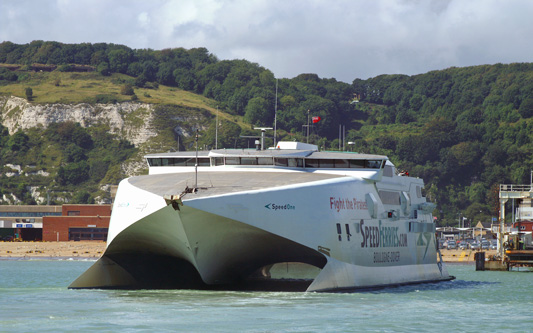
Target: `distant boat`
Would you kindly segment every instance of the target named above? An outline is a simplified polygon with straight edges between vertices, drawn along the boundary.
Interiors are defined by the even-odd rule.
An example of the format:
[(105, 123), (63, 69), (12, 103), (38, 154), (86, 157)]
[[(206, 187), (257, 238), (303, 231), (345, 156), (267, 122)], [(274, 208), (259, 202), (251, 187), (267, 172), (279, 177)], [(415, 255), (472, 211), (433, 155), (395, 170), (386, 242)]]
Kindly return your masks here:
[(310, 279), (282, 279), (277, 282), (298, 282), (299, 290), (316, 291), (334, 291), (451, 280), (446, 267), (437, 257), (435, 227), (431, 213), (434, 207), (422, 194), (423, 180), (400, 175), (386, 156), (339, 152), (322, 152), (314, 145), (295, 142), (279, 142), (274, 149), (258, 150), (226, 149), (198, 152), (175, 152), (146, 155), (150, 175), (127, 178), (120, 183), (114, 203), (105, 253), (97, 262), (71, 284), (69, 288), (152, 288), (235, 289), (272, 284), (271, 269), (277, 264), (315, 267), (317, 275)]

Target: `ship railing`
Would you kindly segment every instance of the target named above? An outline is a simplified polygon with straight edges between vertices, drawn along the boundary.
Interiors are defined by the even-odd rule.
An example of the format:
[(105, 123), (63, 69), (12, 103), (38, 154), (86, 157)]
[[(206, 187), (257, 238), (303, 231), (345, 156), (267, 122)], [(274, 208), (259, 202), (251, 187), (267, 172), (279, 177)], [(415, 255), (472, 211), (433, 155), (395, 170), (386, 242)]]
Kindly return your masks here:
[(500, 184), (500, 192), (504, 191), (511, 192), (529, 192), (533, 191), (533, 185), (531, 184)]

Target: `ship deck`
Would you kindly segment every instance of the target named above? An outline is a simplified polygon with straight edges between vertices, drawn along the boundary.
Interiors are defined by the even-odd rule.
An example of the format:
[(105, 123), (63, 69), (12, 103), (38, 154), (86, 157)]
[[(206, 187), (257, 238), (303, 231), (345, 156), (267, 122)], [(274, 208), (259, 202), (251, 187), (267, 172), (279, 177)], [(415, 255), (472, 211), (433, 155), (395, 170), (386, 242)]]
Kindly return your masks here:
[[(194, 193), (194, 198), (198, 198), (246, 191), (250, 191), (282, 186), (307, 183), (345, 177), (341, 175), (305, 172), (255, 172), (245, 171), (241, 172), (211, 171), (198, 172), (197, 186), (200, 190)], [(195, 185), (195, 172), (186, 173), (163, 174), (132, 177), (128, 179), (129, 183), (136, 187), (140, 188), (154, 194), (162, 196), (167, 195), (175, 195), (184, 192), (186, 188), (193, 188)]]

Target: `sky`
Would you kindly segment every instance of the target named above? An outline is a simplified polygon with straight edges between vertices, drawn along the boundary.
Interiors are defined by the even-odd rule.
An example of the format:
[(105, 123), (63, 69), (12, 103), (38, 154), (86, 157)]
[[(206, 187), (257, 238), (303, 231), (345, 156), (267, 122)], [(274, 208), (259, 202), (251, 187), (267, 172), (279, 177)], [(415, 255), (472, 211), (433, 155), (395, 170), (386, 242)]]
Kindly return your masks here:
[(250, 0), (0, 0), (0, 40), (21, 44), (29, 43), (34, 40), (55, 41), (66, 43), (107, 43), (122, 44), (134, 49), (154, 49), (205, 47), (220, 60), (245, 59), (271, 70), (277, 78), (292, 78), (303, 73), (314, 73), (323, 78), (331, 78), (350, 83), (356, 78), (365, 79), (383, 74), (401, 74), (414, 75), (447, 68), (500, 63), (533, 62), (533, 35), (533, 0)]

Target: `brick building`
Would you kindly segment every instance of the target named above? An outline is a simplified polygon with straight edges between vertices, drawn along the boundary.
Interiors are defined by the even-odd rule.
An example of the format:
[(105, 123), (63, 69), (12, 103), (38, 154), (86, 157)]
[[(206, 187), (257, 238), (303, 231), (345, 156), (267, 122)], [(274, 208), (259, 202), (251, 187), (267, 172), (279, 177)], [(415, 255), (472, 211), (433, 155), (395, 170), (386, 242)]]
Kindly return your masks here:
[(512, 227), (517, 229), (518, 232), (533, 232), (533, 221), (518, 221), (520, 222), (515, 222)]
[(75, 205), (67, 204), (62, 206), (62, 216), (44, 216), (42, 231), (43, 241), (96, 240), (106, 240), (108, 231), (111, 212), (111, 205)]

